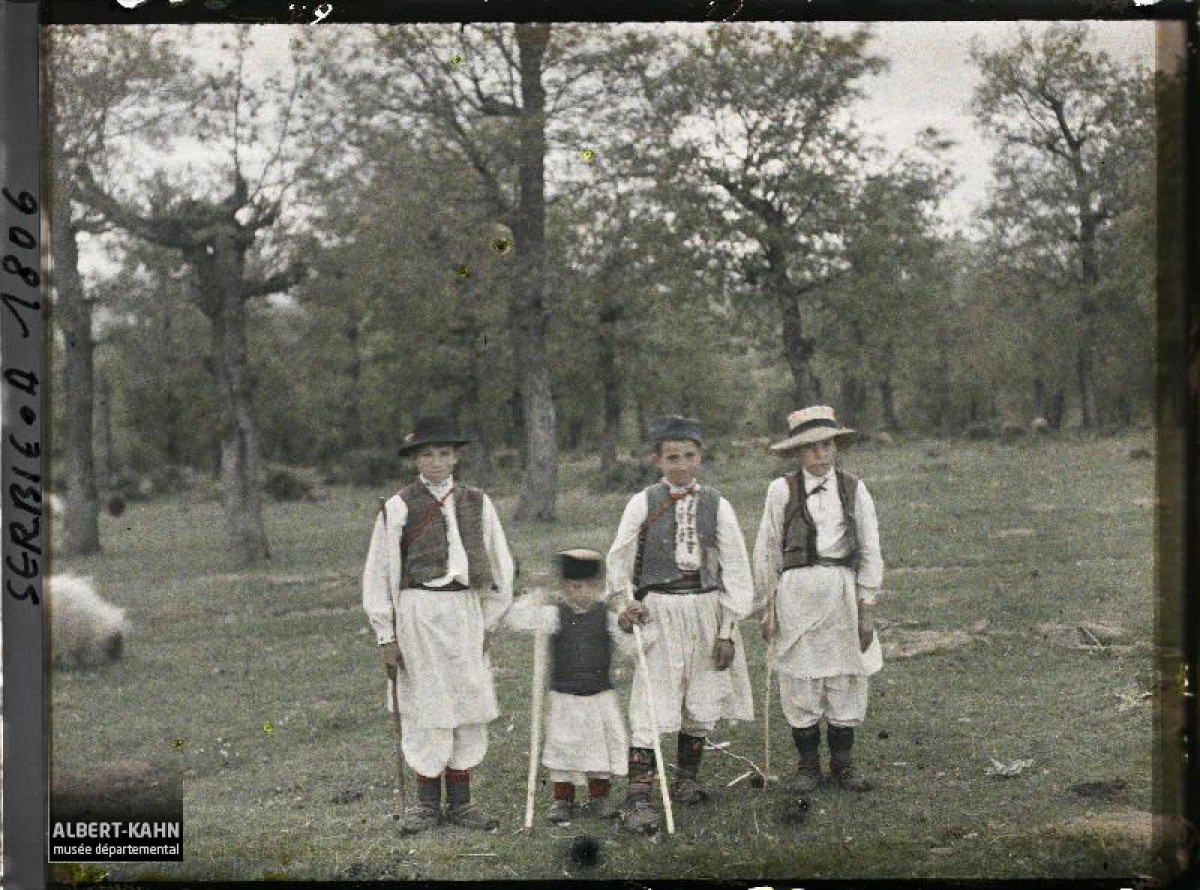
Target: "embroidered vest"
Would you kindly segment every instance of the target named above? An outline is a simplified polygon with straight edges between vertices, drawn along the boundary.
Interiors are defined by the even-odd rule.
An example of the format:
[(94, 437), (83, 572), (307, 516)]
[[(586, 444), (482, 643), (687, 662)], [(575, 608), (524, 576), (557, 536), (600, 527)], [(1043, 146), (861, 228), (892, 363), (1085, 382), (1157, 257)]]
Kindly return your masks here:
[(550, 688), (555, 691), (575, 695), (592, 695), (612, 688), (610, 670), (612, 642), (607, 629), (607, 608), (603, 602), (596, 602), (586, 612), (580, 613), (568, 604), (558, 604), (559, 630), (552, 638), (550, 650), (551, 660)]
[[(668, 584), (680, 580), (683, 574), (675, 562), (677, 526), (675, 504), (670, 503), (670, 488), (664, 481), (646, 488), (648, 524), (644, 527), (635, 568), (641, 566), (633, 582), (637, 590)], [(697, 558), (699, 563), (701, 590), (720, 589), (720, 568), (717, 544), (717, 515), (721, 494), (715, 489), (704, 485), (693, 495), (697, 500), (696, 508)]]
[[(789, 489), (789, 498), (786, 506), (782, 538), (783, 554), (782, 570), (814, 565), (817, 561), (816, 527), (807, 504), (808, 499), (804, 490), (801, 473), (797, 471), (785, 475)], [(860, 554), (855, 513), (855, 496), (859, 480), (851, 474), (840, 470), (835, 470), (837, 490), (845, 521), (845, 534), (851, 548), (845, 558), (847, 565), (857, 570), (860, 559)]]
[[(401, 587), (405, 588), (435, 580), (446, 575), (449, 551), (446, 524), (437, 500), (419, 479), (403, 487), (399, 493), (407, 508), (407, 516), (401, 539), (402, 574)], [(470, 586), (487, 589), (493, 581), (483, 538), (482, 523), (483, 493), (479, 489), (463, 486), (456, 488), (453, 498), (458, 529), (467, 557)]]

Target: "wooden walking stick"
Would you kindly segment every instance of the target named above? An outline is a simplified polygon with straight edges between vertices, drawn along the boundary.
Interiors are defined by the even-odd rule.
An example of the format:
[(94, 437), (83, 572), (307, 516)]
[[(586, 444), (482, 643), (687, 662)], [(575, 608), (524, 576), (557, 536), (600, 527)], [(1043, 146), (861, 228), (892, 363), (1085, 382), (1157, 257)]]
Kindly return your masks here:
[[(640, 668), (644, 681), (648, 712), (659, 781), (663, 801), (668, 833), (673, 835), (675, 831), (671, 801), (666, 776), (666, 765), (663, 759), (654, 704), (653, 692), (640, 625), (634, 620), (633, 631), (637, 647)], [(627, 583), (626, 588), (627, 600), (631, 603), (635, 601), (632, 584)]]
[(396, 738), (395, 744), (399, 787), (399, 800), (400, 804), (399, 813), (402, 819), (407, 809), (406, 802), (406, 782), (403, 759), (402, 746), (403, 735), (401, 717), (398, 699), (398, 668), (390, 676), (391, 693), (393, 710), (392, 715)]
[(543, 706), (548, 643), (549, 635), (540, 630), (535, 633), (534, 644), (534, 667), (531, 714), (530, 744), (524, 829), (531, 830), (533, 822), (538, 764), (541, 746), (542, 712)]
[(771, 745), (770, 726), (772, 675), (774, 669), (775, 657), (776, 619), (774, 596), (772, 596), (767, 608), (767, 624), (769, 635), (767, 651), (766, 680), (766, 689), (764, 699), (764, 748), (763, 789), (767, 790), (770, 780), (770, 757)]
[[(406, 809), (406, 781), (402, 749), (403, 731), (398, 696), (398, 680), (399, 668), (397, 665), (388, 671), (392, 708), (392, 721), (396, 736), (395, 746), (399, 792), (399, 805), (398, 818), (403, 819)], [(387, 530), (386, 498), (380, 497), (378, 501), (385, 531)], [(393, 635), (398, 647), (399, 637), (396, 622), (395, 607), (393, 603)]]

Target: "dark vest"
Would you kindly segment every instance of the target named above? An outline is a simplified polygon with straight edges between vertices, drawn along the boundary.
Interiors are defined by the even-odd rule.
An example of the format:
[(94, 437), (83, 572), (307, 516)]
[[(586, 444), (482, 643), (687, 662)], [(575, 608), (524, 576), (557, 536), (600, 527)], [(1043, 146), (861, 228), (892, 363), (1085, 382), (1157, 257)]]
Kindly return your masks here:
[[(676, 534), (677, 528), (675, 504), (670, 501), (670, 488), (664, 481), (646, 488), (648, 522), (640, 549), (640, 571), (634, 581), (635, 588), (640, 590), (679, 581), (684, 575), (675, 562)], [(719, 552), (717, 548), (717, 516), (721, 495), (717, 490), (704, 485), (692, 496), (697, 498), (696, 513), (697, 542), (701, 589), (711, 590), (720, 589)]]
[(612, 644), (607, 625), (607, 608), (603, 602), (596, 602), (586, 612), (580, 613), (567, 603), (558, 604), (559, 628), (551, 642), (551, 673), (550, 688), (555, 691), (575, 695), (592, 695), (612, 688), (610, 677), (611, 649)]
[[(816, 528), (807, 504), (808, 499), (805, 493), (801, 473), (797, 471), (785, 475), (789, 489), (789, 499), (786, 506), (782, 541), (784, 570), (814, 565), (817, 561)], [(851, 474), (840, 470), (835, 470), (838, 495), (843, 510), (850, 550), (845, 558), (846, 564), (857, 570), (861, 558), (855, 518), (855, 495), (859, 480)]]
[[(402, 589), (443, 577), (447, 573), (448, 553), (448, 540), (445, 520), (437, 500), (419, 479), (402, 488), (398, 493), (407, 507), (407, 516), (401, 539), (402, 575), (401, 583)], [(488, 589), (493, 581), (483, 537), (482, 526), (483, 492), (478, 489), (459, 485), (453, 496), (458, 530), (467, 556), (470, 587)]]

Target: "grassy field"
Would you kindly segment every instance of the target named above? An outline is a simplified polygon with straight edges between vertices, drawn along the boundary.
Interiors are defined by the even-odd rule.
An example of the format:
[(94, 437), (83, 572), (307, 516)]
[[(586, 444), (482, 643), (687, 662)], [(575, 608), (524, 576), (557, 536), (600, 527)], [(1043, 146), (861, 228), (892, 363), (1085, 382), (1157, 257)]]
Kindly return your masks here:
[[(1141, 695), (1153, 687), (1152, 461), (1130, 458), (1130, 450), (1151, 445), (1149, 436), (1026, 443), (916, 443), (851, 451), (844, 465), (865, 477), (879, 508), (886, 573), (878, 611), (886, 657), (855, 752), (878, 789), (863, 796), (819, 788), (805, 825), (783, 827), (773, 795), (728, 782), (745, 771), (740, 762), (708, 751), (702, 771), (716, 795), (706, 807), (679, 811), (677, 836), (630, 840), (613, 827), (584, 823), (522, 836), (532, 641), (510, 632), (492, 649), (503, 716), (491, 726), (491, 748), (474, 781), (475, 797), (503, 820), (494, 835), (444, 829), (414, 838), (400, 837), (393, 820), (395, 772), (391, 727), (382, 708), (385, 683), (360, 605), (358, 580), (378, 491), (326, 489), (317, 503), (269, 505), (267, 518), (274, 556), (269, 566), (240, 574), (225, 562), (220, 505), (189, 496), (134, 504), (121, 518), (101, 518), (106, 554), (93, 560), (58, 560), (56, 570), (91, 574), (102, 594), (126, 609), (134, 627), (123, 663), (99, 671), (56, 673), (53, 678), (53, 765), (71, 771), (107, 760), (175, 758), (185, 774), (185, 863), (106, 866), (111, 878), (477, 879), (553, 878), (1133, 877), (1150, 874), (1151, 702)], [(562, 469), (559, 520), (553, 525), (513, 523), (514, 487), (493, 490), (525, 574), (549, 568), (554, 550), (573, 545), (607, 548), (627, 495), (596, 495), (588, 489), (589, 465), (568, 462)], [(752, 547), (768, 481), (785, 467), (774, 458), (725, 451), (700, 473), (730, 497)], [(715, 737), (742, 756), (761, 759), (761, 724), (719, 724)], [(601, 863), (588, 871), (573, 865), (567, 853), (572, 838), (586, 831), (603, 841)], [(790, 772), (795, 753), (776, 700), (772, 717), (773, 767)], [(760, 714), (765, 648), (749, 624), (743, 630)], [(1010, 778), (988, 773), (994, 759), (1004, 764), (1033, 760)], [(627, 693), (631, 666), (620, 664), (617, 684)]]

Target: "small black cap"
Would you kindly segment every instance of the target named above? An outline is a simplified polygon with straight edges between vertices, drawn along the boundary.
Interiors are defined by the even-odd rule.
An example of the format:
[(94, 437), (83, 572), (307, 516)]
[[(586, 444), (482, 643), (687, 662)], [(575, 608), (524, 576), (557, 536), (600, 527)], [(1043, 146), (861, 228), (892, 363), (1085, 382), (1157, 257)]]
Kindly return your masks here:
[(597, 577), (601, 572), (601, 567), (604, 559), (603, 554), (591, 549), (577, 548), (563, 551), (558, 554), (561, 575), (564, 580), (579, 580)]

